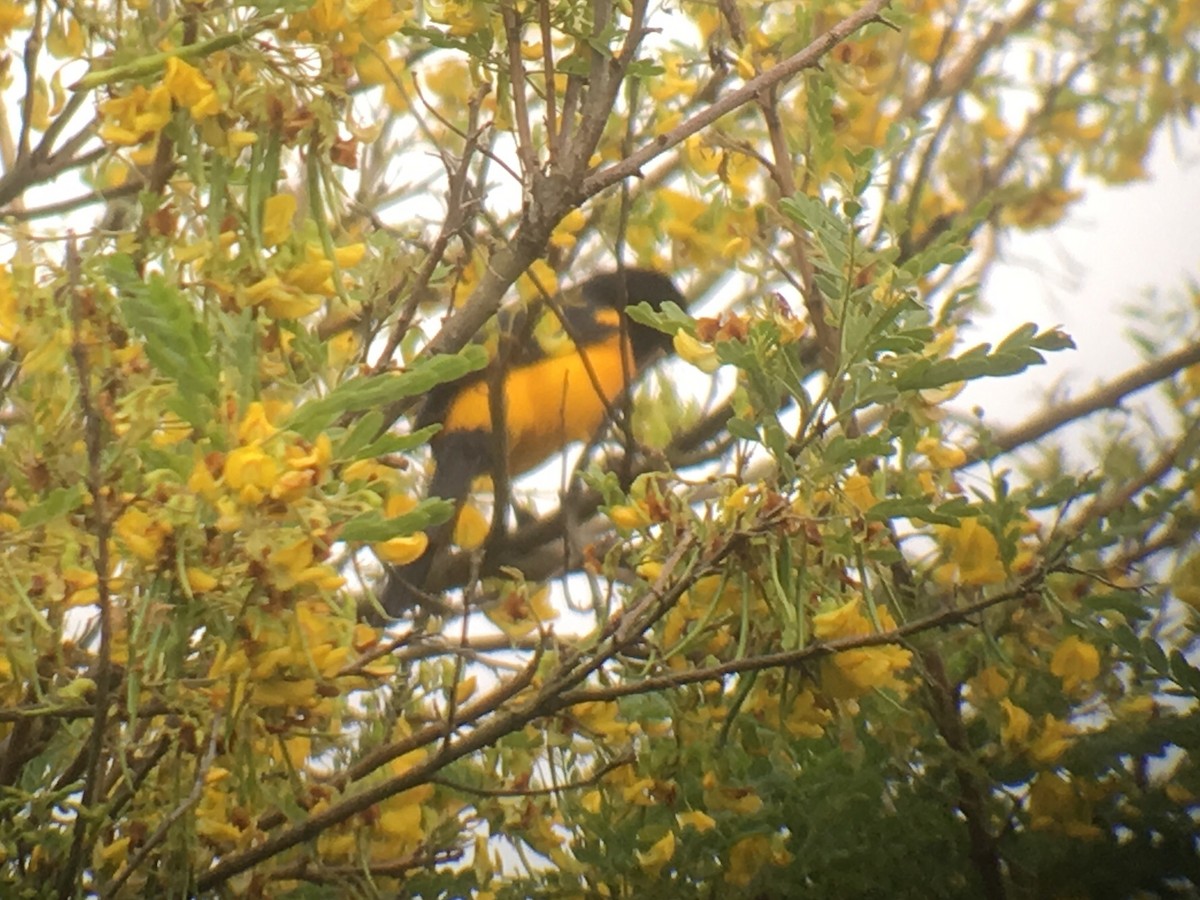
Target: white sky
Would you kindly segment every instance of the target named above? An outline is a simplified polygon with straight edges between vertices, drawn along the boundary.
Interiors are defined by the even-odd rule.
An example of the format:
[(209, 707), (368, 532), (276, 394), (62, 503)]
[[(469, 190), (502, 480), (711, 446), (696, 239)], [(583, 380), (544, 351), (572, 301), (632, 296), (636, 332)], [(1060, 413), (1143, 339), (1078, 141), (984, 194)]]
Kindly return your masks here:
[[(1085, 393), (1102, 381), (1143, 362), (1128, 336), (1133, 321), (1125, 310), (1145, 299), (1147, 289), (1158, 288), (1163, 303), (1178, 306), (1189, 279), (1200, 282), (1200, 126), (1180, 131), (1177, 143), (1168, 129), (1158, 137), (1146, 167), (1152, 180), (1111, 187), (1090, 180), (1073, 186), (1084, 189), (1086, 197), (1054, 230), (1014, 234), (1005, 240), (1002, 262), (995, 267), (982, 293), (990, 308), (964, 336), (968, 345), (983, 341), (996, 341), (1024, 322), (1034, 322), (1044, 328), (1060, 325), (1075, 339), (1078, 349), (1051, 355), (1049, 363), (1011, 378), (975, 382), (956, 400), (955, 407), (966, 410), (977, 404), (986, 410), (985, 421), (993, 425), (1014, 425), (1045, 405), (1048, 390), (1055, 389), (1073, 397)], [(1171, 351), (1197, 335), (1181, 335), (1167, 344)]]

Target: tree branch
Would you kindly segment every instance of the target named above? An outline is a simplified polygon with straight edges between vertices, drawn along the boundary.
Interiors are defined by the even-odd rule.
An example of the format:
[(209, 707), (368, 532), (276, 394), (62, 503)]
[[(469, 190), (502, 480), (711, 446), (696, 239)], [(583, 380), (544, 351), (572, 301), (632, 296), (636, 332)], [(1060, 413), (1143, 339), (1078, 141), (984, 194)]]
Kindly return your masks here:
[(583, 688), (567, 692), (561, 698), (564, 705), (617, 699), (621, 697), (660, 692), (691, 684), (720, 680), (730, 675), (776, 668), (793, 668), (809, 662), (849, 650), (901, 643), (903, 639), (927, 631), (958, 624), (987, 609), (1004, 603), (1027, 598), (1036, 591), (1045, 573), (1039, 571), (1012, 589), (957, 608), (946, 610), (908, 622), (892, 630), (863, 636), (816, 643), (798, 649), (732, 660), (712, 666), (645, 678), (639, 681), (596, 688)]
[(995, 838), (989, 830), (986, 803), (987, 786), (982, 785), (972, 770), (972, 750), (960, 715), (961, 697), (959, 688), (950, 683), (940, 656), (932, 649), (925, 649), (918, 654), (925, 670), (925, 685), (928, 696), (927, 706), (934, 723), (953, 756), (953, 767), (959, 786), (958, 807), (964, 818), (970, 846), (970, 857), (978, 875), (986, 900), (1005, 900), (1007, 894), (1001, 867), (1001, 859)]
[(1124, 398), (1170, 377), (1191, 366), (1200, 364), (1200, 343), (1183, 347), (1167, 355), (1126, 372), (1082, 397), (1058, 403), (1013, 428), (997, 433), (969, 449), (963, 467), (979, 461), (990, 459), (1037, 440), (1062, 427), (1102, 409), (1118, 408)]
[(803, 70), (817, 65), (823, 56), (857, 30), (879, 19), (880, 12), (890, 5), (890, 0), (871, 0), (860, 9), (828, 30), (802, 50), (721, 98), (620, 162), (593, 173), (582, 181), (581, 194), (587, 198), (628, 177), (639, 174), (641, 167), (662, 153), (715, 122), (728, 113), (754, 100), (762, 92), (782, 82)]
[(102, 417), (93, 397), (90, 365), (84, 336), (85, 314), (83, 308), (81, 262), (75, 242), (71, 237), (67, 249), (67, 284), (64, 292), (70, 305), (72, 328), (72, 351), (77, 377), (87, 459), (87, 486), (92, 500), (87, 516), (89, 528), (96, 541), (93, 569), (97, 577), (97, 604), (99, 611), (99, 650), (94, 669), (96, 715), (93, 720), (86, 750), (85, 780), (80, 801), (81, 808), (74, 823), (72, 845), (58, 882), (60, 896), (73, 896), (91, 819), (86, 811), (97, 801), (104, 763), (103, 752), (112, 679), (113, 605), (109, 580), (112, 569), (110, 558), (111, 529), (102, 459), (103, 449)]

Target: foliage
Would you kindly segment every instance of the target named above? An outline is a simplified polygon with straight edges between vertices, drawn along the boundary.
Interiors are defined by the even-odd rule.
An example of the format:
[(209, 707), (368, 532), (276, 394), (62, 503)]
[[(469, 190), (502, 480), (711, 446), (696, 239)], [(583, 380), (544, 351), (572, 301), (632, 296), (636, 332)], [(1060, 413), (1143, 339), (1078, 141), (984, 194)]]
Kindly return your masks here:
[[(491, 0), (146, 4), (137, 0), (0, 1), (5, 78), (0, 187), (8, 250), (0, 278), (0, 879), (3, 896), (473, 897), (810, 896), (1028, 897), (1197, 891), (1198, 710), (1197, 366), (1196, 319), (1194, 286), (1146, 327), (1147, 365), (1002, 432), (953, 411), (963, 382), (1016, 376), (1073, 343), (1065, 333), (1030, 324), (981, 346), (962, 347), (956, 333), (980, 313), (978, 287), (1006, 233), (1052, 227), (1093, 183), (1139, 180), (1152, 139), (1197, 103), (1200, 4), (1179, 2), (801, 2), (662, 5)], [(451, 506), (422, 494), (425, 431), (408, 429), (421, 394), (487, 364), (474, 338), (514, 286), (526, 302), (616, 260), (672, 270), (693, 306), (630, 313), (672, 335), (678, 358), (639, 392), (631, 420), (588, 447), (551, 508), (534, 503), (489, 542), (486, 522), (436, 576), (455, 615), (375, 625), (377, 558), (400, 565), (419, 556)], [(1149, 384), (1162, 388), (1153, 434), (1093, 417)], [(1094, 436), (1095, 462), (1076, 471), (1044, 439), (1064, 424)], [(537, 499), (546, 475), (516, 484), (516, 500)]]

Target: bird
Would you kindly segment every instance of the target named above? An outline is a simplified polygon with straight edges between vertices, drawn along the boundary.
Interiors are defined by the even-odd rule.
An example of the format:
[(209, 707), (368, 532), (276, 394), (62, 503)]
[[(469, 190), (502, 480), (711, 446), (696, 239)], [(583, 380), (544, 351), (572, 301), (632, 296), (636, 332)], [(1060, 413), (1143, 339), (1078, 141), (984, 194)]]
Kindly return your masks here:
[[(509, 478), (527, 472), (573, 442), (591, 440), (619, 405), (623, 394), (652, 361), (671, 350), (672, 336), (625, 316), (626, 307), (644, 303), (659, 311), (667, 302), (686, 308), (686, 301), (669, 276), (655, 269), (629, 267), (599, 273), (556, 295), (502, 311), (492, 334), (476, 339), (490, 350), (491, 366), (431, 390), (413, 427), (442, 426), (429, 443), (435, 467), (426, 494), (453, 502), (455, 513), (449, 521), (428, 531), (428, 548), (417, 560), (402, 567), (384, 567), (388, 570), (378, 597), (384, 612), (395, 620), (419, 607), (444, 614), (448, 609), (422, 590), (437, 555), (449, 544), (456, 519), (476, 479), (505, 472)], [(504, 442), (493, 436), (493, 422), (504, 422)], [(502, 384), (500, 409), (493, 409), (492, 391)], [(507, 457), (502, 468), (496, 457), (501, 444)]]

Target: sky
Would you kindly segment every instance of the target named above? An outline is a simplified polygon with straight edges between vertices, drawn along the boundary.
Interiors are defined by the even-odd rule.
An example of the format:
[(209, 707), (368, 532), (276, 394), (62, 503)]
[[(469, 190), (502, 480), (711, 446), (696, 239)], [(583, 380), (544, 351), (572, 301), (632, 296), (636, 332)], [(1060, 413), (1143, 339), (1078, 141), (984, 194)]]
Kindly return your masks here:
[[(1200, 284), (1200, 126), (1179, 131), (1175, 141), (1169, 129), (1159, 135), (1146, 165), (1150, 180), (1112, 187), (1092, 181), (1075, 185), (1085, 191), (1084, 199), (1052, 230), (1016, 234), (1005, 242), (1002, 259), (987, 279), (982, 294), (990, 309), (964, 337), (968, 346), (981, 341), (997, 341), (1026, 321), (1047, 328), (1060, 324), (1074, 339), (1078, 349), (1051, 355), (1048, 365), (1009, 378), (975, 382), (954, 403), (959, 409), (985, 408), (987, 423), (1012, 426), (1045, 405), (1048, 394), (1077, 397), (1109, 378), (1145, 361), (1128, 337), (1134, 321), (1125, 310), (1132, 304), (1145, 301), (1147, 289), (1158, 289), (1164, 301), (1178, 304), (1190, 279)], [(1197, 335), (1184, 335), (1170, 342), (1171, 351)]]

